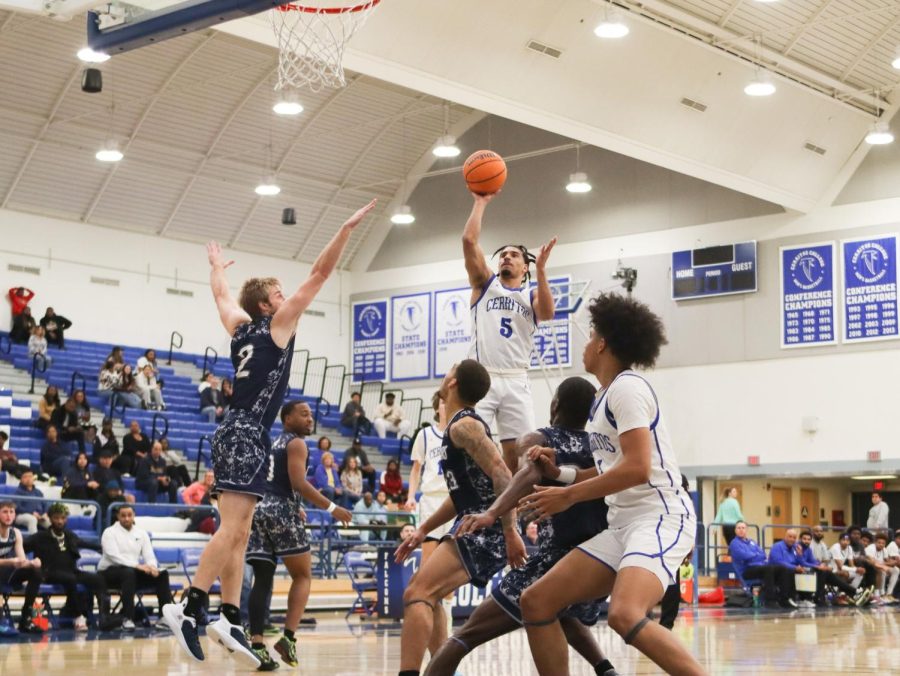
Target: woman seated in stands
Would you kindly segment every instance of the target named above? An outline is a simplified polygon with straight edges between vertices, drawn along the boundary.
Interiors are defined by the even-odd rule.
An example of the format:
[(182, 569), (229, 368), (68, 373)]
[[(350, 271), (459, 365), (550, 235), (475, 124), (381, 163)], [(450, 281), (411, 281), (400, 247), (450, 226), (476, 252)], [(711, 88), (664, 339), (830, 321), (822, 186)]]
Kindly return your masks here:
[(84, 451), (80, 451), (75, 458), (74, 464), (64, 476), (62, 497), (69, 499), (86, 500), (95, 500), (98, 496), (100, 485), (92, 476), (88, 466), (88, 456)]
[(35, 426), (44, 430), (51, 424), (51, 418), (55, 409), (61, 405), (58, 389), (54, 386), (50, 385), (43, 396), (39, 401), (39, 417), (35, 422)]
[(115, 405), (125, 404), (127, 407), (136, 408), (141, 408), (142, 404), (138, 386), (131, 365), (126, 364), (122, 367), (121, 376), (121, 380), (118, 386), (114, 388), (115, 392)]
[(160, 387), (150, 365), (146, 364), (138, 373), (135, 379), (137, 390), (139, 391), (144, 409), (165, 410), (166, 406), (162, 396)]
[(381, 489), (387, 496), (388, 501), (395, 504), (402, 504), (405, 500), (402, 476), (400, 472), (399, 462), (395, 459), (388, 460), (386, 471), (381, 475)]
[(73, 392), (72, 397), (76, 404), (77, 413), (82, 427), (86, 429), (90, 426), (91, 414), (91, 409), (86, 397), (84, 390), (78, 389)]
[(316, 469), (313, 480), (313, 485), (326, 497), (332, 501), (341, 504), (343, 501), (343, 487), (340, 481), (332, 453), (326, 451), (322, 454), (319, 466)]
[(317, 446), (318, 450), (323, 453), (330, 451), (332, 447), (332, 442), (327, 436), (323, 436), (318, 439)]
[[(35, 326), (28, 341), (28, 351), (29, 357), (33, 358), (38, 354), (43, 360), (43, 364), (45, 368), (49, 368), (52, 364), (52, 359), (48, 354), (48, 344), (44, 334), (44, 328), (41, 326)], [(39, 358), (38, 363), (39, 370), (42, 362)]]
[(345, 507), (352, 510), (355, 505), (362, 497), (362, 487), (363, 477), (358, 465), (358, 461), (356, 457), (350, 457), (345, 467), (340, 473), (341, 483), (344, 489)]
[(99, 373), (97, 395), (105, 401), (109, 401), (113, 396), (117, 388), (120, 387), (122, 378), (122, 365), (115, 362), (112, 358), (108, 358), (105, 362)]
[(113, 459), (120, 454), (119, 444), (114, 433), (112, 419), (108, 417), (104, 417), (102, 421), (101, 431), (97, 435), (93, 443), (94, 449), (94, 454), (93, 459), (96, 464), (102, 452), (107, 452)]

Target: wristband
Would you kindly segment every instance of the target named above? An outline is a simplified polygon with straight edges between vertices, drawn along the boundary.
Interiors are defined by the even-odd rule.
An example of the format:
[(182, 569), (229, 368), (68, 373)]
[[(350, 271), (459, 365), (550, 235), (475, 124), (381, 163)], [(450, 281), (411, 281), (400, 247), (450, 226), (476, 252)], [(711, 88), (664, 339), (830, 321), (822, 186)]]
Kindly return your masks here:
[(327, 508), (327, 512), (330, 514), (334, 512), (337, 507), (336, 503), (330, 502), (329, 506)]
[(576, 468), (569, 466), (564, 466), (559, 468), (559, 475), (556, 480), (557, 481), (568, 485), (573, 483), (577, 476), (577, 472)]

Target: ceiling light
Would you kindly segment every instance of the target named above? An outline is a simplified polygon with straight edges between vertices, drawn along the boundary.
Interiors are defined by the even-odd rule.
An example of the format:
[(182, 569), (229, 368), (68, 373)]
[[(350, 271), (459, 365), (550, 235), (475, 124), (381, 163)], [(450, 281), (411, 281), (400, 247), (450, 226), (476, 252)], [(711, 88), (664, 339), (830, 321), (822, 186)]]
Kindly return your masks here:
[(263, 196), (272, 196), (277, 195), (281, 192), (281, 188), (275, 182), (275, 178), (270, 176), (264, 179), (255, 189), (256, 194)]
[(582, 172), (575, 172), (569, 176), (569, 182), (566, 186), (566, 190), (571, 193), (586, 193), (591, 191), (592, 187), (588, 180), (586, 173)]
[(123, 159), (124, 155), (119, 148), (118, 143), (114, 141), (107, 141), (103, 146), (95, 155), (96, 159), (103, 162), (117, 162)]
[(867, 475), (851, 476), (850, 478), (853, 480), (892, 480), (897, 478), (897, 476), (892, 474), (890, 475), (885, 474), (883, 475)]
[(891, 64), (894, 69), (900, 70), (900, 47), (898, 47), (895, 53), (894, 59), (892, 60)]
[(88, 47), (84, 47), (77, 52), (77, 56), (82, 62), (91, 63), (102, 63), (110, 59), (110, 55), (103, 52), (96, 51)]
[(768, 71), (758, 69), (755, 78), (745, 86), (744, 93), (749, 96), (761, 97), (773, 95), (776, 90), (775, 86)]
[(447, 158), (456, 157), (461, 153), (460, 149), (456, 144), (456, 138), (451, 135), (445, 135), (438, 140), (432, 151), (436, 157)]
[(284, 116), (291, 116), (298, 115), (303, 112), (304, 108), (300, 102), (296, 91), (285, 91), (279, 98), (273, 106), (273, 110), (276, 114)]
[(892, 143), (894, 140), (894, 135), (890, 130), (886, 122), (875, 122), (865, 138), (866, 142), (871, 145), (884, 145)]
[(410, 206), (404, 204), (397, 209), (391, 217), (391, 222), (396, 225), (407, 225), (411, 224), (415, 221), (415, 217), (413, 214)]
[(618, 12), (613, 11), (605, 14), (603, 20), (595, 27), (594, 32), (597, 37), (608, 39), (615, 39), (624, 37), (629, 34), (629, 29)]

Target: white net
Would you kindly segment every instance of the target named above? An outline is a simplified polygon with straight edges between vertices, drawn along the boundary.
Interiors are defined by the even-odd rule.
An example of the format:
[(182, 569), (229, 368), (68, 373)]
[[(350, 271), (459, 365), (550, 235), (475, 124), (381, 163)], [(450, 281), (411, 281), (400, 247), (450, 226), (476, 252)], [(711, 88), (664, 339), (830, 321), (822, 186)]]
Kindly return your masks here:
[(315, 93), (326, 87), (339, 88), (346, 84), (342, 62), (346, 43), (365, 22), (373, 9), (381, 0), (310, 0), (304, 3), (288, 3), (269, 12), (280, 51), (277, 89), (307, 87)]

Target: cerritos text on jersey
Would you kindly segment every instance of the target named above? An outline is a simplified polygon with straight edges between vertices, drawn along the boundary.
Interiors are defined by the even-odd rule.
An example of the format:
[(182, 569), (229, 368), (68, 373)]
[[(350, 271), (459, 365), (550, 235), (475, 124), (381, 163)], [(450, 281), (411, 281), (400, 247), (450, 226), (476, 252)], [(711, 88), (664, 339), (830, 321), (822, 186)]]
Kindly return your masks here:
[(533, 314), (531, 308), (523, 305), (513, 298), (506, 296), (499, 296), (489, 299), (486, 303), (486, 311), (490, 312), (495, 310), (504, 311), (516, 311), (520, 314), (528, 318), (532, 318)]

